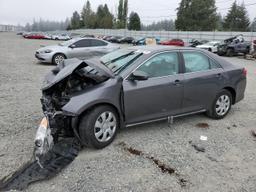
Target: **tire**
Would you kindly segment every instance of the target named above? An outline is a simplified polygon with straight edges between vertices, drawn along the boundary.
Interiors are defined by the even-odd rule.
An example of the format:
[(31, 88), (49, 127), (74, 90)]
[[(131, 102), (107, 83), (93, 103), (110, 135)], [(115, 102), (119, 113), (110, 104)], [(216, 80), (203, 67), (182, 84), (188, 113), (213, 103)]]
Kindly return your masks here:
[(207, 50), (210, 52), (212, 52), (212, 49), (210, 48)]
[(55, 54), (53, 57), (52, 62), (53, 64), (57, 65), (61, 64), (64, 60), (65, 58), (66, 60), (66, 56), (64, 54), (58, 53), (59, 54)]
[(94, 148), (99, 149), (101, 149), (109, 145), (113, 141), (120, 126), (119, 118), (117, 113), (116, 110), (111, 107), (106, 105), (102, 105), (94, 108), (83, 115), (80, 121), (79, 126), (79, 134), (82, 141), (85, 146)]
[(229, 57), (233, 57), (234, 55), (234, 50), (232, 49), (228, 49), (227, 52), (227, 56)]
[(231, 93), (227, 90), (223, 89), (220, 93), (218, 93), (211, 106), (211, 109), (208, 110), (207, 113), (208, 116), (214, 119), (223, 119), (229, 112), (232, 106), (232, 97)]

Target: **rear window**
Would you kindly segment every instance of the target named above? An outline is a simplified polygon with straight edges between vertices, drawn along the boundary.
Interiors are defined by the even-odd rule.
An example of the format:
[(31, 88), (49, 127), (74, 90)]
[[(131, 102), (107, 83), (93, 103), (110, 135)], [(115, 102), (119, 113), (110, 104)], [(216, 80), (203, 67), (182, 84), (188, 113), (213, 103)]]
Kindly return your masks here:
[(206, 71), (212, 69), (221, 68), (221, 66), (216, 62), (209, 58), (205, 55), (201, 53), (195, 52), (184, 52), (183, 54), (185, 65), (185, 71), (186, 73), (202, 71)]
[(108, 44), (105, 42), (100, 40), (92, 39), (91, 40), (91, 46), (105, 46)]

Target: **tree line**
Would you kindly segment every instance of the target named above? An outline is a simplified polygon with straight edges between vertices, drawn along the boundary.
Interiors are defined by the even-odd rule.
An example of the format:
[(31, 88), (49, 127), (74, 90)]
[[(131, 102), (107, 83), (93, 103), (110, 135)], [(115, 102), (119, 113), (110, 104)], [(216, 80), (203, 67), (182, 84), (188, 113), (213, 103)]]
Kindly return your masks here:
[(24, 30), (27, 31), (44, 31), (42, 32), (48, 31), (65, 30), (66, 30), (69, 24), (70, 24), (70, 20), (68, 18), (64, 21), (59, 22), (57, 21), (50, 21), (41, 19), (38, 21), (34, 20), (32, 24), (28, 23), (25, 25)]
[(215, 0), (181, 0), (180, 4), (177, 10), (177, 18), (175, 24), (177, 30), (190, 31), (210, 31), (214, 30), (223, 31), (247, 31), (255, 29), (256, 17), (251, 25), (246, 7), (244, 3), (238, 4), (235, 0), (228, 12), (226, 16), (222, 17), (220, 13), (217, 13), (217, 9)]
[(102, 5), (102, 4), (98, 6), (98, 7), (95, 13), (92, 9), (90, 1), (88, 0), (82, 9), (80, 15), (78, 11), (76, 11), (72, 15), (70, 24), (67, 29), (69, 30), (74, 29), (78, 29), (82, 28), (93, 29), (99, 28), (110, 29), (120, 29), (127, 28), (130, 30), (140, 30), (141, 28), (141, 23), (139, 15), (135, 12), (131, 12), (128, 18), (128, 0), (119, 0), (118, 11), (116, 18), (113, 13), (110, 12), (107, 4)]
[(224, 16), (217, 12), (216, 1), (214, 0), (181, 0), (181, 1), (177, 10), (177, 16), (176, 20), (166, 19), (146, 25), (142, 24), (139, 14), (133, 11), (128, 15), (128, 0), (119, 0), (119, 2), (116, 14), (111, 13), (107, 4), (102, 4), (97, 7), (96, 11), (92, 10), (90, 1), (86, 0), (85, 4), (80, 12), (76, 11), (72, 15), (71, 19), (67, 19), (63, 22), (47, 21), (41, 19), (25, 26), (25, 30), (30, 31), (44, 31), (80, 29), (82, 28), (93, 29), (99, 28), (110, 29), (121, 29), (126, 28), (130, 30), (159, 30), (172, 31), (176, 30), (187, 31), (214, 31), (212, 30), (221, 31), (256, 31), (256, 17), (251, 23), (250, 21), (245, 3), (240, 4), (235, 0), (232, 5), (228, 10), (228, 13)]

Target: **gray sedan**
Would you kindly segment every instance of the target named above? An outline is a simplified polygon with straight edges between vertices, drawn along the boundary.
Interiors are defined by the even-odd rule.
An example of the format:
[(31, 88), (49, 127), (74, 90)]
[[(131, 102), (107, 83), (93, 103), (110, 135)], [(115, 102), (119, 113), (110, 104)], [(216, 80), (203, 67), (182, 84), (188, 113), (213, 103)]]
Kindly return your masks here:
[(184, 48), (153, 46), (141, 46), (122, 49), (106, 55), (100, 59), (88, 60), (83, 61), (79, 60), (68, 60), (62, 65), (60, 65), (47, 75), (42, 89), (43, 93), (42, 101), (43, 109), (48, 121), (47, 132), (54, 133), (53, 137), (58, 138), (58, 132), (67, 137), (73, 136), (79, 138), (84, 145), (96, 148), (103, 148), (112, 142), (119, 128), (126, 127), (162, 120), (169, 120), (169, 124), (174, 118), (182, 116), (205, 112), (210, 117), (216, 119), (222, 119), (227, 115), (233, 105), (243, 99), (246, 86), (246, 70), (230, 63), (218, 56), (204, 50), (193, 48)]
[(42, 62), (48, 63), (59, 64), (65, 59), (71, 58), (75, 58), (86, 59), (96, 56), (103, 56), (103, 55), (113, 51), (120, 48), (119, 46), (105, 41), (93, 38), (76, 38), (71, 40), (61, 43), (57, 45), (43, 47), (36, 51), (35, 57)]

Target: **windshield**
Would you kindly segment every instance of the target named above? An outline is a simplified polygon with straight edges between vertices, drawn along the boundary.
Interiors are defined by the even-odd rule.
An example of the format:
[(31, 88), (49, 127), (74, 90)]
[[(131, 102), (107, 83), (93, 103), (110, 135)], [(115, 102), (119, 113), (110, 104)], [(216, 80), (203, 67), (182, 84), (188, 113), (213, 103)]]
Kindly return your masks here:
[(72, 40), (65, 41), (61, 43), (60, 43), (57, 45), (64, 46), (68, 46), (76, 42), (78, 40), (76, 39), (70, 39)]
[(125, 49), (120, 49), (122, 50), (115, 51), (104, 56), (100, 59), (101, 63), (108, 67), (115, 75), (117, 75), (131, 64), (137, 59), (141, 56), (143, 55), (143, 53), (138, 51)]

